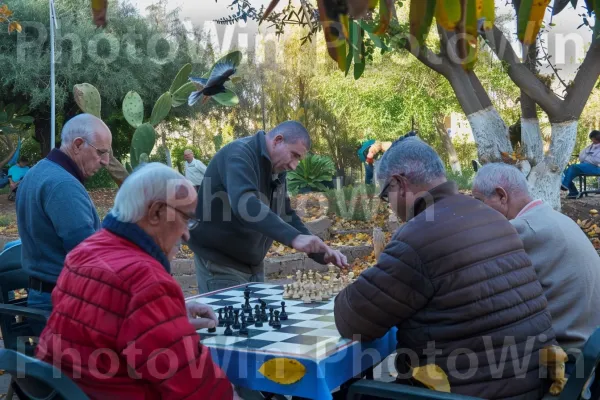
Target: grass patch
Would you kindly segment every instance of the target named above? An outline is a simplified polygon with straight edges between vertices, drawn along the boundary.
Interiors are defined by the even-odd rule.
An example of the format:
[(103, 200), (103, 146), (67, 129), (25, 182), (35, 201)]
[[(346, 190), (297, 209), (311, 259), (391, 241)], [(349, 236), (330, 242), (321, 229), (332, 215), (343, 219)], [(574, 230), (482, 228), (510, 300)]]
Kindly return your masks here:
[(387, 205), (381, 202), (377, 195), (378, 193), (375, 185), (363, 185), (346, 186), (340, 190), (329, 190), (324, 193), (328, 201), (329, 208), (327, 212), (331, 215), (335, 215), (346, 220), (357, 221), (369, 221), (373, 219), (375, 215), (385, 209)]
[(14, 218), (12, 216), (6, 215), (0, 215), (0, 227), (6, 227), (11, 225), (15, 223), (16, 222)]

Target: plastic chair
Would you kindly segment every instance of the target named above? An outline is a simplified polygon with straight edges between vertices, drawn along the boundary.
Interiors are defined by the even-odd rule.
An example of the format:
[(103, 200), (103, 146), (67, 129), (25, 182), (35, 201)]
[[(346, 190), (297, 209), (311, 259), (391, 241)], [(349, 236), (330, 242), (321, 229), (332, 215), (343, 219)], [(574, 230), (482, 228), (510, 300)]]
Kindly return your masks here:
[[(598, 366), (600, 362), (600, 327), (587, 340), (582, 352), (577, 359), (575, 373), (570, 376), (565, 387), (559, 396), (551, 398), (558, 400), (578, 400), (583, 399), (582, 395), (588, 385), (591, 393), (590, 400), (600, 400), (600, 370)], [(449, 393), (440, 392), (428, 389), (401, 384), (361, 379), (349, 387), (346, 400), (358, 400), (363, 395), (379, 396), (383, 399), (420, 400), (430, 399), (435, 400), (482, 400), (478, 398)], [(591, 377), (595, 377), (594, 383), (589, 383)]]
[[(21, 244), (16, 244), (0, 253), (0, 330), (2, 333), (5, 348), (23, 352), (27, 354), (33, 354), (33, 348), (28, 339), (35, 337), (27, 321), (28, 317), (46, 322), (49, 316), (49, 312), (27, 307), (27, 298), (16, 298), (14, 294), (14, 290), (28, 289), (28, 277), (21, 267)], [(22, 318), (17, 319), (18, 316)]]
[(13, 379), (13, 383), (16, 383), (23, 394), (19, 394), (20, 398), (24, 394), (28, 399), (35, 400), (54, 400), (69, 399), (86, 400), (90, 398), (68, 377), (52, 365), (9, 349), (0, 349), (0, 368), (11, 375)]

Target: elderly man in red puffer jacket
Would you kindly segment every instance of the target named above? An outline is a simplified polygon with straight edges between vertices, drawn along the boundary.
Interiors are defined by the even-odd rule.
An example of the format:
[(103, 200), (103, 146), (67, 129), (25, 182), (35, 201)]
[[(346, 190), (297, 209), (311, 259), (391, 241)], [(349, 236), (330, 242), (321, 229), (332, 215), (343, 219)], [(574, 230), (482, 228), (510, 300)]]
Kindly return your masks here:
[(208, 306), (196, 304), (186, 307), (181, 289), (170, 273), (169, 261), (176, 254), (178, 242), (189, 239), (189, 226), (193, 225), (197, 196), (192, 184), (178, 173), (162, 164), (152, 163), (142, 167), (127, 178), (117, 194), (114, 207), (104, 220), (102, 229), (84, 241), (69, 253), (52, 295), (53, 311), (36, 350), (37, 357), (58, 367), (73, 379), (91, 399), (160, 399), (228, 399), (237, 398), (231, 384), (221, 369), (213, 363), (209, 350), (200, 343), (196, 329), (216, 326), (215, 314)]

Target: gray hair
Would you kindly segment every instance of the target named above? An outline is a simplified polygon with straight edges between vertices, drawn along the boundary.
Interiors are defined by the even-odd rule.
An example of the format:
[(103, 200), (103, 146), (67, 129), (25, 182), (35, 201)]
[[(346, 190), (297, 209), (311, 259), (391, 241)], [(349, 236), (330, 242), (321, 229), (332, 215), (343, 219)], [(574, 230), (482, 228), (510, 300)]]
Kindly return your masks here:
[(273, 138), (278, 135), (282, 135), (284, 139), (284, 142), (295, 143), (301, 140), (308, 150), (311, 146), (311, 141), (310, 136), (308, 132), (304, 126), (300, 122), (294, 121), (287, 121), (282, 123), (281, 123), (271, 130), (268, 134), (269, 138)]
[(529, 190), (527, 181), (525, 175), (518, 169), (511, 165), (503, 163), (490, 163), (480, 168), (473, 182), (473, 190), (476, 190), (487, 198), (491, 196), (495, 193), (496, 188), (500, 187), (510, 194), (520, 194), (529, 195)]
[(113, 208), (111, 209), (110, 214), (120, 221), (125, 222), (135, 223), (142, 219), (147, 211), (149, 205), (153, 202), (158, 201), (173, 202), (173, 206), (176, 201), (180, 204), (186, 203), (187, 199), (176, 200), (175, 193), (178, 192), (182, 185), (187, 187), (189, 193), (194, 191), (192, 184), (183, 175), (171, 168), (161, 163), (154, 162), (145, 164), (139, 167), (129, 176), (125, 180), (116, 195)]
[(102, 120), (90, 114), (84, 113), (76, 116), (67, 121), (61, 132), (61, 148), (65, 148), (71, 145), (78, 136), (88, 142), (93, 142), (99, 125), (104, 127), (107, 131), (111, 131)]
[(380, 160), (377, 170), (377, 181), (385, 181), (391, 176), (397, 174), (403, 174), (411, 183), (419, 185), (428, 184), (438, 179), (446, 177), (446, 172), (443, 164), (437, 153), (427, 144), (417, 137), (408, 137), (394, 143), (384, 154)]

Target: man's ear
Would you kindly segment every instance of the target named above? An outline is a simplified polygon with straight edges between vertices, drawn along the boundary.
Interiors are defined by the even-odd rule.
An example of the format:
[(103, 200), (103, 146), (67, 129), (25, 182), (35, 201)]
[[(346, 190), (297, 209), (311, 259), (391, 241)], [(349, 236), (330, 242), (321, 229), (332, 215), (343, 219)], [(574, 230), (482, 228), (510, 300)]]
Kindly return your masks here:
[(508, 195), (506, 191), (501, 187), (497, 187), (495, 190), (496, 195), (499, 197), (501, 204), (506, 205), (508, 202)]
[(73, 142), (74, 151), (77, 155), (82, 149), (82, 147), (85, 143), (83, 139), (78, 137)]
[(274, 145), (282, 144), (284, 142), (284, 138), (283, 135), (279, 134), (275, 136), (273, 140)]
[(406, 194), (409, 188), (408, 187), (408, 183), (407, 178), (401, 175), (393, 175), (394, 178), (398, 189), (397, 188), (398, 197), (406, 197)]
[(153, 202), (150, 206), (147, 215), (147, 219), (150, 225), (156, 225), (160, 224), (160, 215), (163, 210), (164, 207), (166, 207), (164, 203), (157, 202)]

